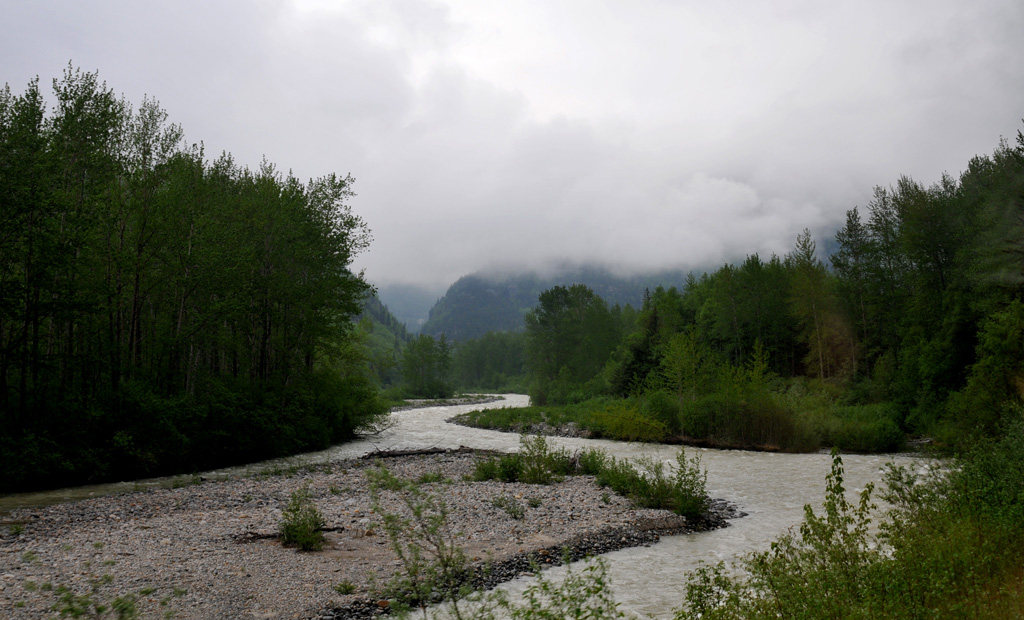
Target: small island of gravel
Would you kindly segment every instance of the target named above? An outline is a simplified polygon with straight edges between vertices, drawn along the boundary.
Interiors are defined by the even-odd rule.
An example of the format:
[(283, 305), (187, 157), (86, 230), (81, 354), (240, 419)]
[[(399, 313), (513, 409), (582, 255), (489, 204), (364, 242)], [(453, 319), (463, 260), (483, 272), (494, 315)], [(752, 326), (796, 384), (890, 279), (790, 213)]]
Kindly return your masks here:
[[(691, 522), (666, 510), (635, 509), (628, 500), (599, 487), (591, 476), (573, 476), (551, 485), (467, 481), (483, 454), (462, 450), (423, 454), (379, 455), (292, 472), (92, 499), (11, 513), (0, 546), (0, 615), (9, 618), (33, 618), (45, 615), (73, 595), (78, 601), (109, 602), (130, 595), (142, 617), (209, 618), (364, 618), (380, 611), (373, 589), (387, 582), (400, 566), (372, 506), (366, 471), (380, 462), (396, 475), (411, 480), (445, 479), (422, 485), (441, 494), (449, 508), (449, 521), (469, 559), (490, 564), (488, 587), (530, 571), (531, 563), (558, 564), (566, 550), (572, 559), (625, 547), (654, 544), (660, 536), (725, 526), (726, 519), (742, 515), (718, 500), (705, 518)], [(292, 493), (306, 485), (326, 521), (326, 545), (321, 552), (302, 552), (282, 546), (277, 537), (279, 521)], [(493, 501), (500, 496), (515, 499), (525, 510), (515, 517)]]

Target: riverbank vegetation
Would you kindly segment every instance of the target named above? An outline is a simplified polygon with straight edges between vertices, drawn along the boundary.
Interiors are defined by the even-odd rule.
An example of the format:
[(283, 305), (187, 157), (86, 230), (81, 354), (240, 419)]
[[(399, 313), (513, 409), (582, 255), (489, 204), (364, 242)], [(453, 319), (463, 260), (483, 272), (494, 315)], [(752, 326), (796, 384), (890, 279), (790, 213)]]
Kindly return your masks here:
[(210, 162), (200, 146), (185, 144), (183, 133), (153, 99), (146, 99), (135, 109), (97, 77), (70, 67), (53, 84), (52, 104), (48, 104), (37, 78), (21, 94), (0, 90), (0, 400), (0, 491), (76, 484), (198, 470), (324, 447), (350, 437), (359, 425), (384, 412), (353, 320), (371, 287), (350, 269), (351, 261), (370, 241), (369, 229), (350, 207), (353, 179), (332, 174), (303, 183), (265, 161), (256, 171), (240, 166), (226, 153)]
[(526, 381), (535, 410), (521, 412), (519, 420), (494, 421), (508, 413), (491, 412), (479, 424), (514, 427), (543, 422), (556, 427), (570, 421), (598, 436), (634, 440), (691, 442), (700, 445), (798, 451), (837, 446), (845, 450), (876, 452), (898, 450), (906, 437), (927, 436), (946, 449), (1000, 434), (1009, 404), (1022, 398), (1018, 378), (1024, 365), (1024, 278), (1022, 269), (1024, 230), (1024, 136), (1019, 131), (1015, 145), (1003, 141), (992, 154), (973, 158), (958, 179), (946, 174), (929, 188), (904, 176), (888, 187), (877, 187), (867, 207), (850, 209), (826, 258), (807, 229), (797, 236), (793, 249), (782, 257), (751, 254), (744, 261), (688, 278), (685, 287), (648, 290), (639, 309), (609, 305), (584, 285), (556, 286), (542, 293), (526, 319), (523, 374), (509, 383)]
[(892, 507), (875, 530), (871, 524), (872, 487), (863, 490), (855, 504), (846, 500), (841, 459), (836, 456), (829, 476), (823, 514), (816, 514), (808, 507), (801, 527), (781, 537), (766, 551), (752, 554), (733, 570), (723, 564), (702, 567), (689, 578), (686, 607), (678, 612), (676, 619), (731, 620), (769, 618), (881, 618), (997, 620), (1024, 618), (1024, 574), (1016, 551), (1024, 541), (1024, 468), (1019, 457), (1024, 449), (1024, 418), (1019, 407), (1012, 413), (1016, 419), (999, 440), (987, 440), (976, 446), (949, 472), (889, 468), (884, 498)]
[(706, 472), (701, 468), (699, 455), (687, 459), (682, 448), (676, 456), (676, 465), (671, 475), (666, 472), (663, 463), (641, 458), (634, 462), (619, 460), (600, 449), (587, 449), (573, 455), (565, 448), (554, 449), (543, 436), (530, 436), (522, 435), (520, 451), (478, 462), (474, 475), (475, 480), (499, 480), (505, 482), (523, 482), (529, 484), (549, 484), (569, 475), (595, 475), (598, 484), (628, 498), (639, 506), (647, 508), (665, 508), (685, 517), (696, 519), (704, 516), (710, 506), (706, 491)]
[[(842, 457), (834, 450), (821, 512), (805, 505), (803, 522), (774, 541), (768, 549), (752, 553), (733, 564), (703, 565), (688, 576), (684, 605), (675, 611), (675, 620), (842, 619), (945, 619), (998, 620), (1024, 618), (1024, 575), (1016, 551), (1024, 541), (1024, 465), (1019, 458), (1024, 449), (1024, 410), (1017, 406), (1011, 414), (1014, 418), (998, 439), (984, 440), (952, 462), (936, 463), (924, 461), (912, 466), (889, 466), (881, 496), (890, 506), (880, 517), (876, 510), (876, 489), (870, 484), (851, 499), (845, 486)], [(552, 601), (560, 601), (574, 609), (587, 602), (599, 602), (594, 617), (621, 617), (602, 563), (579, 574), (570, 573), (562, 584), (539, 576), (537, 586)], [(463, 606), (472, 610), (472, 617), (489, 618), (509, 603), (503, 596), (463, 591), (446, 599), (449, 608)], [(532, 446), (519, 451), (524, 459), (547, 464), (550, 472), (566, 471), (558, 452)], [(504, 457), (477, 465), (484, 478), (500, 477), (515, 467)], [(679, 476), (703, 475), (697, 463), (687, 463), (680, 452)], [(599, 453), (579, 457), (579, 466), (601, 470)], [(512, 617), (563, 617), (542, 614)]]

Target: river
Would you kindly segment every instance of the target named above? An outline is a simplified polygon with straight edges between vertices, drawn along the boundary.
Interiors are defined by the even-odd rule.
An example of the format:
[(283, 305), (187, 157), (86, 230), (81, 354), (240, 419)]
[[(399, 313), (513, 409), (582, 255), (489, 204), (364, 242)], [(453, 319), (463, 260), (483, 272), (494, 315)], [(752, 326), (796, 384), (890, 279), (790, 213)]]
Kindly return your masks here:
[[(687, 448), (687, 456), (698, 455), (708, 473), (707, 490), (711, 496), (731, 501), (749, 516), (732, 521), (730, 527), (706, 533), (668, 537), (652, 547), (621, 550), (604, 556), (610, 561), (610, 582), (623, 611), (643, 617), (669, 618), (684, 596), (686, 574), (702, 562), (736, 559), (751, 551), (766, 549), (773, 539), (802, 520), (804, 504), (820, 506), (824, 495), (825, 476), (830, 471), (831, 459), (827, 453), (787, 454)], [(500, 401), (485, 404), (419, 408), (392, 413), (394, 425), (377, 435), (313, 453), (203, 473), (203, 478), (216, 479), (273, 468), (307, 464), (361, 456), (377, 450), (467, 447), (514, 452), (520, 443), (518, 435), (452, 425), (444, 421), (456, 414), (483, 408), (526, 406), (527, 396), (511, 395)], [(180, 476), (0, 497), (0, 514), (18, 507), (42, 505), (157, 486), (168, 486), (183, 481)], [(880, 482), (886, 462), (925, 464), (906, 455), (844, 455), (845, 485), (852, 498), (869, 482)], [(674, 463), (678, 447), (671, 446), (569, 438), (552, 438), (552, 443), (573, 450), (586, 447), (600, 447), (616, 457), (648, 457)], [(503, 587), (511, 593), (519, 592), (531, 582), (522, 578)], [(553, 578), (563, 569), (553, 569)]]

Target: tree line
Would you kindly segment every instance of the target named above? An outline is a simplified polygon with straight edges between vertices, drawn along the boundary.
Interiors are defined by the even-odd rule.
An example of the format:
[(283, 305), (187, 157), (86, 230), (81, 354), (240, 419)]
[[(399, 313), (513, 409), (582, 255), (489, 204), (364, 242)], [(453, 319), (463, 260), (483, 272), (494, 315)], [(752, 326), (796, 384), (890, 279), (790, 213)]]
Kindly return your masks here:
[(904, 175), (889, 187), (876, 187), (867, 206), (848, 210), (831, 255), (823, 257), (808, 229), (799, 234), (790, 253), (763, 258), (757, 254), (700, 275), (690, 274), (684, 286), (647, 290), (640, 308), (610, 306), (585, 285), (557, 286), (544, 292), (526, 318), (524, 371), (533, 403), (558, 405), (610, 398), (635, 399), (635, 413), (664, 423), (665, 434), (702, 438), (713, 444), (809, 449), (824, 441), (856, 449), (896, 449), (905, 434), (925, 434), (951, 442), (970, 436), (998, 434), (1008, 415), (1007, 403), (1020, 399), (1019, 379), (1024, 352), (1020, 323), (1024, 273), (1024, 137), (1019, 131), (1014, 145), (1003, 140), (991, 155), (975, 156), (957, 179), (947, 174), (928, 188)]
[(10, 489), (187, 471), (321, 447), (349, 436), (360, 423), (384, 412), (351, 322), (371, 287), (350, 268), (352, 258), (370, 244), (370, 231), (350, 207), (353, 179), (332, 174), (303, 183), (264, 161), (257, 171), (239, 166), (228, 153), (208, 162), (201, 146), (185, 144), (182, 131), (154, 99), (144, 99), (136, 110), (92, 74), (69, 67), (53, 84), (53, 105), (48, 106), (36, 78), (18, 95), (7, 85), (0, 94), (0, 464), (6, 475), (0, 487)]

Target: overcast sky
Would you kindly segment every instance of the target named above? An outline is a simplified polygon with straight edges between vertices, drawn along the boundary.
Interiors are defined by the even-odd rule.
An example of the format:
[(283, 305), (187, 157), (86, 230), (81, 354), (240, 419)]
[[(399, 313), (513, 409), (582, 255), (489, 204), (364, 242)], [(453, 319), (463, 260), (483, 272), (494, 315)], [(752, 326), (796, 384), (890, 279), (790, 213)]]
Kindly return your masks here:
[(356, 263), (374, 284), (417, 283), (443, 288), (462, 275), (494, 265), (536, 266), (558, 260), (595, 261), (622, 271), (737, 261), (752, 252), (785, 254), (805, 226), (822, 235), (841, 225), (846, 209), (866, 205), (874, 186), (893, 184), (902, 173), (930, 185), (945, 171), (958, 176), (973, 155), (992, 153), (1001, 137), (1013, 139), (1024, 124), (1024, 3), (1020, 0), (632, 0), (506, 0), (84, 1), (1, 1), (0, 80), (19, 93), (36, 74), (46, 86), (69, 63), (94, 72), (136, 106), (146, 94), (158, 99), (191, 142), (204, 142), (209, 158), (229, 150), (240, 163), (256, 168), (263, 157), (303, 179), (335, 172), (356, 178), (353, 208), (372, 228), (374, 242)]

